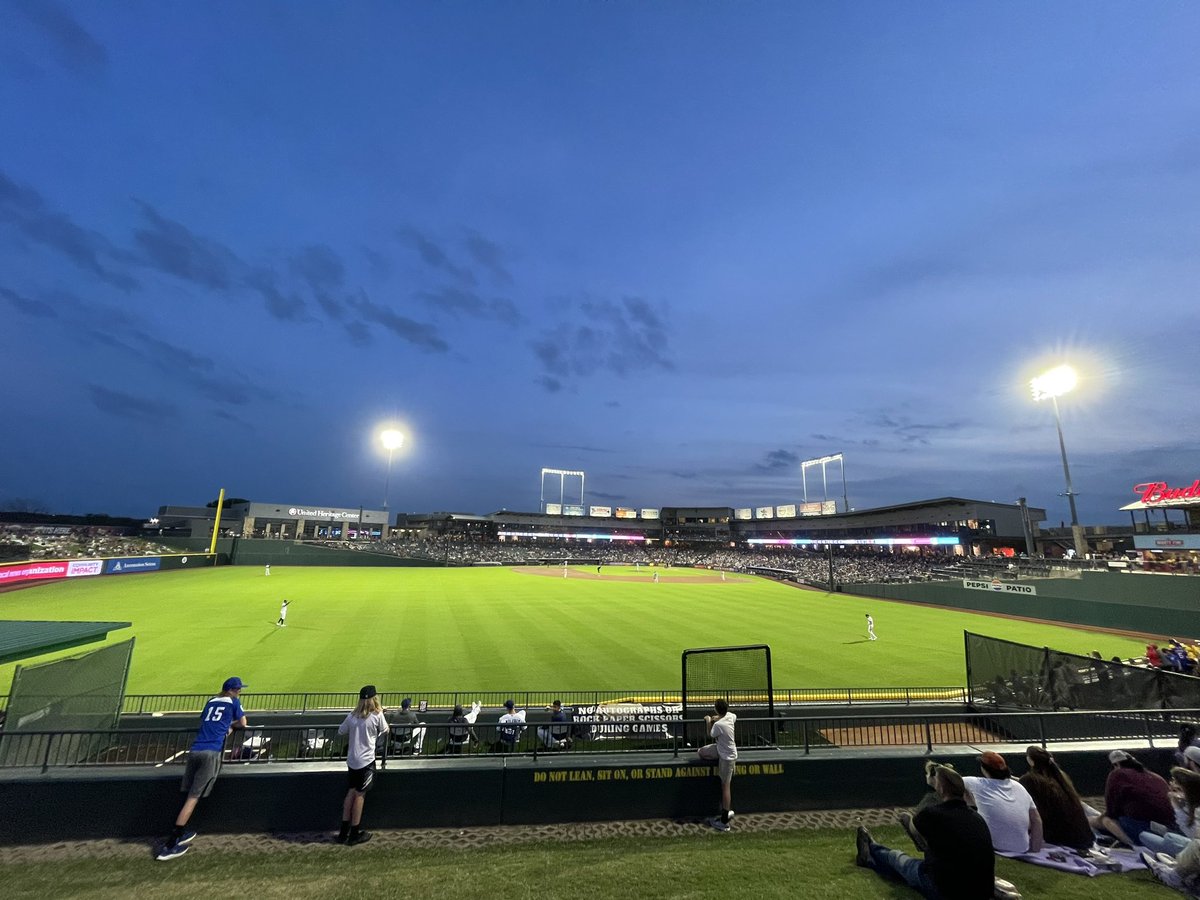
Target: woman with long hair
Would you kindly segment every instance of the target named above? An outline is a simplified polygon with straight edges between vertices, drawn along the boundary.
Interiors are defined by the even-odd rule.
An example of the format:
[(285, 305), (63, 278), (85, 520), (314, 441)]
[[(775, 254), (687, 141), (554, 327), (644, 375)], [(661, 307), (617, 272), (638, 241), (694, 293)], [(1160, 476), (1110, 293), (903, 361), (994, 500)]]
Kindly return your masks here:
[(371, 833), (361, 830), (361, 820), (366, 792), (372, 787), (375, 771), (376, 745), (379, 737), (388, 732), (388, 725), (382, 713), (381, 705), (374, 685), (365, 685), (360, 689), (359, 702), (354, 711), (350, 713), (339, 727), (338, 734), (349, 736), (347, 757), (348, 773), (348, 790), (343, 804), (342, 821), (336, 842), (352, 845), (370, 841)]
[(1200, 807), (1200, 774), (1182, 767), (1172, 767), (1171, 772), (1171, 787), (1168, 795), (1175, 813), (1175, 826), (1179, 832), (1161, 834), (1154, 831), (1143, 832), (1139, 840), (1141, 844), (1156, 853), (1161, 852), (1174, 857), (1180, 854), (1193, 838), (1200, 837), (1196, 821), (1197, 807)]
[(1032, 745), (1027, 748), (1025, 756), (1030, 770), (1018, 780), (1033, 798), (1043, 824), (1044, 840), (1048, 843), (1084, 850), (1093, 846), (1094, 836), (1081, 799), (1070, 778), (1059, 766), (1052, 755), (1040, 746)]

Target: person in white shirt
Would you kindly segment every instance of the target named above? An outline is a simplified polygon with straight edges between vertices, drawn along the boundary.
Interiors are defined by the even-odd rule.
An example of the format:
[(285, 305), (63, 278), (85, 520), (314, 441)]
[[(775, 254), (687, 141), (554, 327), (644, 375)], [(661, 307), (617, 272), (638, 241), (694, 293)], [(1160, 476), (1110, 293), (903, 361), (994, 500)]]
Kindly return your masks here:
[(729, 711), (727, 700), (720, 698), (714, 702), (715, 716), (704, 716), (706, 733), (713, 738), (714, 743), (703, 746), (698, 749), (698, 755), (702, 760), (717, 761), (722, 788), (721, 808), (719, 816), (709, 821), (710, 825), (718, 831), (728, 831), (734, 814), (731, 804), (731, 781), (734, 773), (737, 754), (734, 730), (736, 715)]
[(874, 629), (874, 621), (869, 612), (866, 616), (866, 620), (869, 638), (869, 640), (873, 641), (877, 640)]
[(991, 831), (993, 850), (1003, 853), (1040, 852), (1044, 843), (1042, 822), (1034, 801), (1026, 789), (1011, 777), (1007, 763), (1000, 754), (990, 751), (980, 755), (980, 766), (984, 776), (970, 776), (963, 779), (969, 793), (968, 805), (974, 805)]
[(266, 564), (265, 567), (265, 573), (263, 573), (267, 576), (270, 576), (271, 572), (270, 571), (270, 564)]
[(279, 617), (276, 624), (280, 626), (286, 627), (286, 622), (287, 612), (290, 601), (286, 600), (282, 601)]
[(525, 729), (526, 710), (515, 710), (515, 702), (510, 698), (504, 705), (506, 712), (498, 718), (497, 731), (497, 740), (493, 748), (500, 752), (513, 752), (516, 748), (521, 736)]
[(366, 792), (372, 787), (375, 770), (376, 748), (377, 739), (388, 731), (388, 724), (383, 716), (375, 685), (365, 685), (360, 690), (360, 701), (355, 710), (347, 716), (338, 729), (339, 735), (349, 735), (347, 760), (348, 770), (348, 790), (344, 801), (341, 826), (336, 842), (350, 845), (363, 843), (371, 839), (371, 833), (361, 830), (361, 820)]

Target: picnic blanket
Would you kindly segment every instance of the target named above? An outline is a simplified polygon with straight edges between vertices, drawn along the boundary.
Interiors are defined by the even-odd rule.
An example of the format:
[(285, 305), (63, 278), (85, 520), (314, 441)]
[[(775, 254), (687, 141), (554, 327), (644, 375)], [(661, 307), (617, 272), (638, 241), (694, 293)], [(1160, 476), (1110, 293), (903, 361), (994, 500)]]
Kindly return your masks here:
[(1093, 849), (1082, 855), (1073, 849), (1047, 843), (1040, 852), (1032, 853), (997, 853), (1004, 857), (1090, 877), (1146, 868), (1138, 851), (1124, 848)]

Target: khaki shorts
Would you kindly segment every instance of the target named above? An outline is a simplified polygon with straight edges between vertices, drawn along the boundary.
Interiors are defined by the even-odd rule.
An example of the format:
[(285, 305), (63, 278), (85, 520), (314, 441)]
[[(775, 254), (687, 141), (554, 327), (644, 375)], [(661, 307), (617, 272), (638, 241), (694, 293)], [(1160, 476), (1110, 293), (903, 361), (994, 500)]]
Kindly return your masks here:
[(204, 750), (189, 752), (184, 775), (180, 787), (181, 792), (186, 792), (191, 798), (200, 798), (209, 796), (219, 774), (221, 766), (221, 751)]
[(703, 759), (709, 761), (716, 761), (718, 764), (718, 773), (722, 783), (729, 783), (733, 777), (736, 763), (736, 759), (727, 759), (719, 758), (716, 744), (710, 744), (699, 748), (698, 755)]

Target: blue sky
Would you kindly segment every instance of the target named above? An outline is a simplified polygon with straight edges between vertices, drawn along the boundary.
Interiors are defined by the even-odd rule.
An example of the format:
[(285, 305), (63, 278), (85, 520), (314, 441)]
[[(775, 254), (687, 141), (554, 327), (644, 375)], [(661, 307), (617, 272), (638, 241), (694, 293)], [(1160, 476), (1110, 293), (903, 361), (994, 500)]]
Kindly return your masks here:
[(1190, 3), (264, 3), (73, 3), (8, 0), (0, 8), (0, 409), (0, 504), (145, 515), (162, 503), (206, 502), (220, 488), (264, 501), (380, 506), (387, 463), (373, 436), (383, 420), (403, 421), (410, 443), (394, 460), (390, 508), (401, 511), (535, 509), (541, 466), (586, 470), (588, 502), (617, 505), (772, 505), (801, 499), (799, 461), (842, 450), (853, 507), (952, 495), (1044, 505), (1054, 523), (1068, 517), (1052, 413), (1030, 401), (1026, 380), (1047, 364), (1074, 362), (1082, 381), (1061, 407), (1082, 519), (1121, 522), (1135, 482), (1189, 483), (1200, 475), (1197, 419), (1200, 240), (1200, 7)]

